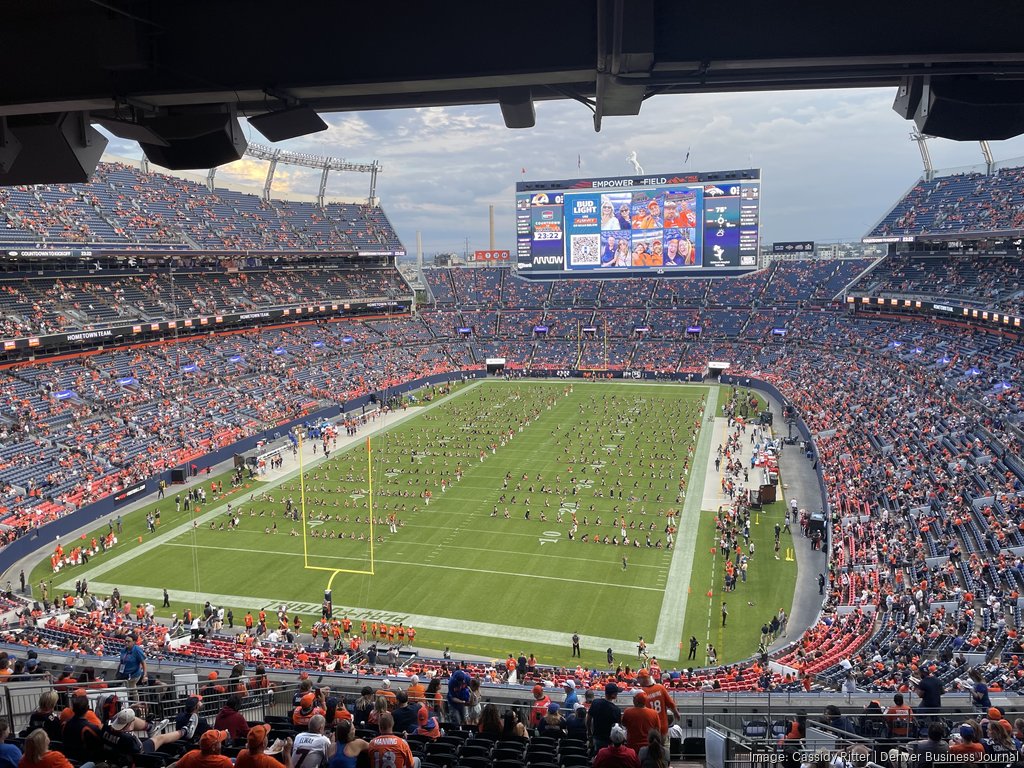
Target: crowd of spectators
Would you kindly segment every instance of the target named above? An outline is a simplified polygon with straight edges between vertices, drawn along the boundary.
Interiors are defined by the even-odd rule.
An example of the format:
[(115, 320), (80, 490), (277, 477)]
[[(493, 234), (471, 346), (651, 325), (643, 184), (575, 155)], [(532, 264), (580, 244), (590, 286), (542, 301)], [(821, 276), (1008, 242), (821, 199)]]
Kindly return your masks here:
[[(602, 292), (557, 292), (573, 298), (573, 306), (518, 309), (519, 281), (506, 272), (464, 279), (441, 270), (455, 297), (466, 295), (470, 306), (441, 305), (423, 316), (306, 325), (115, 351), (49, 364), (27, 365), (0, 373), (0, 479), (5, 523), (23, 531), (142, 477), (316, 408), (433, 373), (480, 366), (486, 357), (505, 357), (510, 368), (641, 367), (660, 371), (701, 372), (710, 359), (732, 361), (732, 370), (774, 382), (817, 435), (816, 459), (824, 474), (833, 528), (822, 619), (774, 659), (796, 672), (765, 676), (757, 661), (704, 672), (680, 672), (672, 685), (682, 689), (799, 686), (808, 678), (878, 690), (901, 690), (924, 661), (942, 663), (937, 675), (947, 687), (963, 686), (967, 651), (985, 654), (980, 673), (991, 687), (1024, 688), (1024, 647), (1018, 639), (1021, 617), (1015, 598), (1024, 583), (1024, 562), (1013, 550), (1024, 545), (1022, 440), (1024, 344), (969, 329), (864, 319), (824, 307), (744, 309), (754, 285), (771, 285), (765, 274), (734, 289), (713, 291), (716, 303), (731, 295), (740, 305), (685, 309), (605, 308)], [(576, 343), (572, 333), (535, 334), (536, 325), (570, 329), (583, 318), (621, 331)], [(495, 308), (473, 308), (481, 298), (498, 289), (506, 299)], [(49, 626), (53, 643), (62, 648), (70, 628)], [(652, 330), (632, 337), (620, 330), (641, 320)], [(774, 327), (787, 327), (785, 343), (765, 337)], [(687, 340), (685, 329), (696, 321), (707, 332)], [(579, 296), (593, 296), (595, 307), (580, 309)], [(481, 331), (458, 339), (463, 322)], [(785, 284), (811, 287), (811, 281), (785, 278)], [(310, 657), (310, 667), (328, 660)]]
[(982, 308), (1018, 313), (1024, 308), (1024, 261), (1020, 256), (1000, 255), (962, 255), (939, 252), (931, 254), (898, 254), (888, 257), (853, 287), (856, 292), (871, 295), (896, 295), (944, 299)]
[(868, 235), (877, 236), (972, 233), (983, 234), (1012, 233), (1024, 229), (1024, 167), (1002, 168), (991, 174), (976, 172), (939, 176), (930, 180), (922, 178), (888, 213)]
[(398, 251), (405, 250), (381, 207), (352, 203), (330, 203), (322, 208), (312, 203), (261, 200), (258, 196), (221, 189), (211, 191), (204, 185), (167, 174), (145, 172), (120, 163), (101, 163), (88, 183), (9, 188), (0, 198), (0, 241), (7, 246), (31, 247), (46, 244), (87, 244), (97, 249), (134, 246), (186, 249), (279, 251), (290, 250)]
[(11, 338), (93, 329), (132, 322), (146, 322), (328, 302), (346, 302), (371, 299), (409, 299), (412, 292), (394, 267), (349, 268), (313, 265), (301, 270), (279, 265), (249, 270), (184, 268), (175, 271), (155, 270), (145, 273), (95, 273), (86, 278), (60, 277), (40, 277), (34, 274), (13, 274), (0, 276), (0, 337)]

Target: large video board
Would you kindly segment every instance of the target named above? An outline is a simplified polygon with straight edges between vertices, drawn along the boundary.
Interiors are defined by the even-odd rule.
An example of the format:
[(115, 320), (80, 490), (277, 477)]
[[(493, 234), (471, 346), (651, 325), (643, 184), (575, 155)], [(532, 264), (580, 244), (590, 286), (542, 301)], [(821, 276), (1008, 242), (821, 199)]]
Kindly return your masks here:
[(649, 271), (754, 270), (758, 264), (759, 234), (760, 170), (752, 170), (516, 183), (517, 262), (519, 270), (584, 272), (588, 271), (637, 273)]

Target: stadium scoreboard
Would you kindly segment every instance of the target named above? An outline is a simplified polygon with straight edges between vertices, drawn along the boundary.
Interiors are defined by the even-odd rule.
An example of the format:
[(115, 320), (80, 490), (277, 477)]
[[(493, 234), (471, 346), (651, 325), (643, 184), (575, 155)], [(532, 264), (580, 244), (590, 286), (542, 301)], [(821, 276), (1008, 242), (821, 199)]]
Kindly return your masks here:
[(530, 272), (698, 272), (704, 270), (752, 270), (757, 268), (759, 241), (760, 170), (750, 170), (549, 181), (520, 181), (516, 187), (517, 267)]

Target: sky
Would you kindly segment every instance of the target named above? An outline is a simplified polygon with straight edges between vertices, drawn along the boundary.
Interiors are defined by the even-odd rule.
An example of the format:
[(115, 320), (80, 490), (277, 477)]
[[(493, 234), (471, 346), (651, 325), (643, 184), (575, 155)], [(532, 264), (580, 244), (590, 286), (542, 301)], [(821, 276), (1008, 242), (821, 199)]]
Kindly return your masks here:
[[(416, 232), (422, 233), (424, 255), (489, 249), (488, 206), (495, 205), (495, 247), (515, 250), (514, 193), (516, 181), (636, 175), (627, 157), (634, 151), (646, 174), (762, 168), (761, 243), (790, 240), (841, 241), (859, 240), (922, 174), (921, 154), (909, 135), (914, 125), (891, 110), (895, 89), (850, 90), (653, 96), (643, 106), (639, 116), (604, 118), (601, 133), (594, 133), (591, 111), (571, 100), (537, 103), (534, 129), (505, 129), (498, 105), (324, 114), (329, 130), (275, 145), (289, 150), (336, 156), (357, 162), (380, 161), (377, 196), (410, 254), (416, 252)], [(937, 169), (982, 163), (980, 145), (932, 139), (928, 144)], [(320, 180), (318, 171), (279, 165), (274, 184), (274, 196), (315, 195)], [(267, 163), (246, 158), (218, 169), (218, 180), (262, 188)], [(332, 172), (327, 198), (365, 198), (369, 189), (369, 175)], [(991, 144), (996, 161), (1024, 156), (1024, 137)], [(107, 152), (130, 158), (141, 157), (139, 146), (113, 139)], [(247, 124), (243, 126), (251, 143), (269, 143)]]

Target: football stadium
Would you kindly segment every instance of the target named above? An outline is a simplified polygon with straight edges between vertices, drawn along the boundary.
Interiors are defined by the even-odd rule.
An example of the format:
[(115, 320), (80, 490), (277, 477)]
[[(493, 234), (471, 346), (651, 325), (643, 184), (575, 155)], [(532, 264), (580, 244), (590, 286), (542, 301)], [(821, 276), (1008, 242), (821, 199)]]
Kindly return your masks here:
[[(926, 52), (867, 36), (861, 15), (835, 11), (848, 27), (826, 56), (809, 41), (813, 18), (768, 38), (763, 56), (709, 31), (691, 63), (670, 39), (686, 20), (665, 3), (573, 3), (584, 28), (540, 31), (506, 8), (490, 22), (536, 35), (537, 61), (510, 50), (481, 69), (479, 44), (388, 64), (368, 42), (354, 42), (346, 72), (315, 46), (254, 53), (256, 15), (229, 19), (225, 9), (71, 2), (53, 25), (54, 58), (0, 95), (0, 600), (0, 760), (22, 768), (118, 766), (212, 768), (666, 768), (671, 763), (723, 768), (763, 761), (804, 768), (1024, 761), (1024, 602), (1024, 159), (996, 159), (1002, 143), (1024, 133), (1015, 39), (966, 19), (957, 45), (937, 19)], [(533, 131), (539, 102), (572, 100), (598, 132), (605, 117), (639, 121), (640, 103), (713, 92), (896, 86), (895, 121), (912, 119), (923, 170), (874, 206), (857, 242), (768, 241), (792, 203), (773, 203), (773, 175), (740, 146), (725, 152), (734, 162), (705, 170), (668, 155), (646, 173), (637, 154), (533, 174), (542, 159), (495, 136)], [(447, 169), (489, 208), (490, 241), (425, 257), (417, 212), (447, 235), (461, 230), (460, 212), (389, 185), (384, 163), (342, 158), (346, 128), (325, 116), (484, 105), (500, 109), (502, 125), (458, 122), (512, 168), (503, 202), (490, 203), (465, 159)], [(983, 163), (942, 169), (929, 154), (944, 141), (975, 144)], [(325, 27), (367, 30), (382, 24), (376, 11), (323, 9)], [(394, 21), (396, 42), (437, 28), (423, 10)], [(101, 54), (84, 45), (79, 29), (110, 38)], [(210, 50), (206, 75), (190, 69), (204, 46)], [(218, 22), (237, 24), (237, 40), (224, 41)], [(368, 193), (334, 194), (354, 178)], [(17, 23), (43, 23), (27, 9)]]

